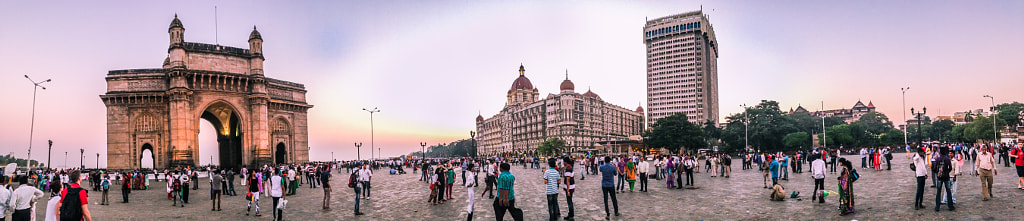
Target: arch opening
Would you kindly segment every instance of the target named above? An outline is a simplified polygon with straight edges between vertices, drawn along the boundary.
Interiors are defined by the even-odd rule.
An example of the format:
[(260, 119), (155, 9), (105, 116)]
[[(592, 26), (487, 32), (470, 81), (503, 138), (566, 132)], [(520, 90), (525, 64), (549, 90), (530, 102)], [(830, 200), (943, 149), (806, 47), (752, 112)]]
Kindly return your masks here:
[(276, 145), (275, 158), (275, 164), (279, 164), (278, 165), (286, 163), (286, 153), (287, 153), (285, 144), (283, 143), (279, 143)]
[(222, 103), (212, 105), (204, 110), (200, 118), (207, 121), (213, 126), (217, 144), (216, 153), (216, 161), (220, 168), (236, 170), (243, 166), (242, 155), (242, 144), (243, 134), (241, 129), (242, 127), (237, 111), (227, 105)]
[(155, 168), (155, 163), (154, 165), (155, 160), (153, 152), (153, 146), (148, 143), (147, 143), (143, 145), (141, 149), (142, 149), (141, 153), (139, 157), (141, 168), (146, 168), (151, 169)]

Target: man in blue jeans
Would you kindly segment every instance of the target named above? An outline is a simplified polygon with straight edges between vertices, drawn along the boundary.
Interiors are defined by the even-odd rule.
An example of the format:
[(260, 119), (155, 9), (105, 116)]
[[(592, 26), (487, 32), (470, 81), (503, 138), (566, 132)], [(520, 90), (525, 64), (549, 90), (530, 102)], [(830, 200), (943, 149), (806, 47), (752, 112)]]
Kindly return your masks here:
[(615, 191), (614, 178), (617, 174), (616, 166), (612, 165), (610, 156), (604, 159), (604, 164), (599, 167), (599, 170), (602, 174), (602, 179), (601, 183), (603, 196), (604, 200), (604, 204), (606, 215), (606, 219), (608, 219), (610, 215), (608, 208), (608, 199), (610, 194), (614, 208), (615, 216), (620, 216), (618, 209), (617, 200)]
[[(936, 201), (935, 212), (940, 210), (941, 201), (945, 201), (947, 202), (948, 209), (951, 211), (955, 210), (955, 206), (952, 199), (952, 194), (950, 188), (950, 173), (952, 168), (950, 159), (948, 158), (949, 151), (947, 147), (940, 147), (940, 154), (939, 156), (932, 165), (933, 166), (932, 171), (936, 174), (938, 182), (936, 190)], [(942, 192), (945, 187), (946, 199), (944, 200)]]

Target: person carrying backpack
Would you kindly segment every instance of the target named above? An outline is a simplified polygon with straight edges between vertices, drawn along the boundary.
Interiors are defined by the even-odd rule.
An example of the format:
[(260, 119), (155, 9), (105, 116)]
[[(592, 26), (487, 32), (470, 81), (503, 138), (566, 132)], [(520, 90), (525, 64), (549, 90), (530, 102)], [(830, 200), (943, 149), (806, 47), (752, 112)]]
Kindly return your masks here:
[(91, 215), (88, 209), (88, 191), (82, 188), (79, 183), (81, 182), (80, 178), (81, 174), (79, 170), (74, 170), (69, 174), (70, 181), (69, 188), (65, 189), (61, 191), (61, 201), (54, 205), (58, 208), (57, 215), (61, 221), (78, 221), (83, 220), (90, 221), (92, 220)]
[(110, 179), (109, 175), (105, 174), (103, 174), (99, 185), (102, 191), (102, 196), (100, 205), (109, 205), (108, 197), (108, 193), (110, 185)]

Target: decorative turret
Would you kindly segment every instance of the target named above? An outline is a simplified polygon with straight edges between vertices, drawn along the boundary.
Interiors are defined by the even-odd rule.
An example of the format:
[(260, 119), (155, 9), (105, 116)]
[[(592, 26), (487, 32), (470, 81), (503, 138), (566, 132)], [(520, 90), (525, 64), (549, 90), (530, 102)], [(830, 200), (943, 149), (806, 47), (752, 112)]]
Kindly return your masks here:
[(177, 44), (183, 43), (183, 34), (185, 29), (184, 28), (181, 22), (178, 18), (176, 14), (169, 27), (169, 28), (168, 32), (170, 36), (170, 45), (175, 46), (173, 45)]
[(184, 62), (185, 52), (182, 46), (184, 42), (184, 28), (181, 21), (178, 18), (176, 14), (170, 25), (168, 31), (170, 38), (170, 42), (168, 52), (168, 57), (165, 63), (165, 68), (184, 68), (185, 66)]
[(263, 75), (263, 63), (265, 59), (262, 53), (262, 46), (263, 40), (260, 33), (258, 31), (255, 25), (253, 30), (250, 34), (248, 42), (250, 47), (250, 52), (252, 56), (251, 61), (251, 74), (256, 75)]

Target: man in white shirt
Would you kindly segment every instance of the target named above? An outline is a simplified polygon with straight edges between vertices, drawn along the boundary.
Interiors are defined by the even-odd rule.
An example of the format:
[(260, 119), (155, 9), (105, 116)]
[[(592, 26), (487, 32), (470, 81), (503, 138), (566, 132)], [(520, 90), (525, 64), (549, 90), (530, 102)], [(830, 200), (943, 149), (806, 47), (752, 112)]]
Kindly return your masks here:
[(867, 166), (866, 160), (867, 154), (867, 149), (863, 148), (860, 151), (860, 156), (862, 160), (862, 168), (866, 168)]
[(0, 220), (6, 220), (6, 214), (8, 207), (8, 203), (11, 199), (12, 193), (8, 188), (7, 181), (7, 177), (0, 175)]
[(296, 191), (297, 187), (296, 179), (296, 170), (293, 168), (289, 167), (288, 174), (287, 173), (289, 184), (289, 190), (287, 195), (294, 195)]
[(641, 159), (638, 167), (640, 183), (640, 191), (644, 192), (648, 192), (647, 188), (648, 180), (648, 174), (650, 165), (649, 164), (646, 160), (642, 159)]
[(814, 190), (812, 193), (812, 202), (817, 198), (819, 203), (824, 203), (824, 197), (818, 193), (819, 188), (824, 191), (824, 181), (826, 169), (824, 160), (822, 159), (822, 155), (818, 154), (816, 155), (808, 156), (816, 158), (811, 164), (811, 172), (814, 179)]
[(28, 179), (24, 175), (18, 178), (20, 183), (19, 187), (13, 192), (10, 200), (8, 206), (13, 209), (12, 220), (31, 220), (32, 202), (43, 197), (44, 193), (32, 186), (28, 185)]
[(370, 190), (371, 186), (370, 183), (372, 176), (372, 170), (370, 170), (369, 165), (363, 165), (363, 168), (359, 171), (359, 175), (358, 177), (359, 181), (363, 184), (362, 187), (362, 193), (364, 197), (364, 199), (370, 199)]

